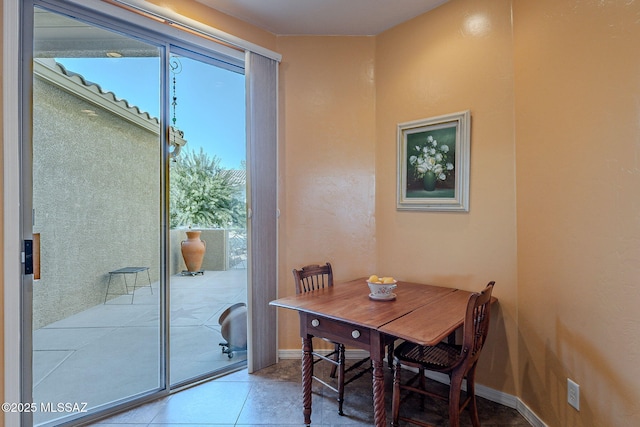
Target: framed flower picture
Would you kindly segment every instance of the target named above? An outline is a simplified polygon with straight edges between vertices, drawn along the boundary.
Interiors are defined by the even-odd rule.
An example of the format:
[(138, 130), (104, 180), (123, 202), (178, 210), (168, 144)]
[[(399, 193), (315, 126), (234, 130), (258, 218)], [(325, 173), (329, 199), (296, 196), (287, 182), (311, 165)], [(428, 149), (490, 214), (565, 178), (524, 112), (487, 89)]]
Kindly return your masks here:
[(469, 109), (466, 111), (398, 124), (397, 131), (398, 145), (397, 210), (454, 211), (468, 212), (469, 208), (470, 113)]

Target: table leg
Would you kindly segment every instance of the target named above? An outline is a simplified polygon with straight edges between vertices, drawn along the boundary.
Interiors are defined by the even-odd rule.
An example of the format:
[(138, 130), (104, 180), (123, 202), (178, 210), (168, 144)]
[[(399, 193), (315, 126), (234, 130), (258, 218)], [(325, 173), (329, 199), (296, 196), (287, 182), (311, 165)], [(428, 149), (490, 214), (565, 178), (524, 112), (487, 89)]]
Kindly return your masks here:
[(376, 361), (372, 359), (373, 373), (373, 395), (374, 417), (374, 425), (377, 427), (382, 427), (386, 425), (385, 391), (384, 388), (384, 368), (381, 360)]
[(302, 358), (302, 375), (303, 397), (303, 407), (304, 421), (306, 426), (311, 425), (311, 416), (312, 408), (311, 408), (313, 364), (312, 353), (312, 338), (308, 335), (302, 338), (302, 342), (303, 346), (302, 351), (303, 351)]
[(372, 337), (370, 353), (373, 370), (372, 380), (373, 382), (373, 396), (374, 418), (374, 425), (377, 427), (384, 427), (386, 423), (385, 392), (384, 383), (384, 369), (383, 365), (384, 343), (384, 338), (382, 334), (376, 333), (372, 333)]

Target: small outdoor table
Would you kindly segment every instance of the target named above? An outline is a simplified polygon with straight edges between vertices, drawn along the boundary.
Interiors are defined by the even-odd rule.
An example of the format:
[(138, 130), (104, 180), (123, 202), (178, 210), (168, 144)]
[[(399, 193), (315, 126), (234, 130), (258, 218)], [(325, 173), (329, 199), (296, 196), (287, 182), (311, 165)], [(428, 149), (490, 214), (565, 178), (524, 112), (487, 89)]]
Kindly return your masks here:
[[(149, 286), (152, 295), (153, 293), (151, 285), (149, 270), (149, 267), (126, 267), (116, 270), (109, 272), (109, 280), (105, 296), (105, 304), (109, 295), (132, 295), (131, 302), (132, 305), (135, 295), (135, 291), (137, 287), (137, 279), (138, 273), (145, 271), (147, 272), (148, 280), (148, 285), (143, 285), (140, 287), (144, 287)], [(126, 293), (121, 293), (109, 292), (112, 279), (114, 275), (122, 275), (124, 281), (125, 289)], [(133, 291), (132, 293), (129, 293), (129, 289), (126, 277), (127, 274), (135, 274), (134, 280)]]

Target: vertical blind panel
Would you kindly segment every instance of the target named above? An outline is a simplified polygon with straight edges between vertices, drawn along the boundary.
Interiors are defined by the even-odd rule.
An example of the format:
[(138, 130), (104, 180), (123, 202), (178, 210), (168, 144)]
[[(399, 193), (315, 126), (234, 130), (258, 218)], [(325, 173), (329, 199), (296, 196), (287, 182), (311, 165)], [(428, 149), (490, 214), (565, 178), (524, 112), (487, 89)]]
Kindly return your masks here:
[(278, 62), (248, 51), (245, 67), (247, 90), (247, 140), (248, 173), (250, 184), (248, 206), (251, 210), (252, 214), (249, 224), (250, 240), (249, 304), (250, 322), (248, 365), (249, 372), (253, 372), (277, 362), (277, 329), (275, 308), (268, 305), (270, 301), (276, 299), (277, 293), (277, 97)]

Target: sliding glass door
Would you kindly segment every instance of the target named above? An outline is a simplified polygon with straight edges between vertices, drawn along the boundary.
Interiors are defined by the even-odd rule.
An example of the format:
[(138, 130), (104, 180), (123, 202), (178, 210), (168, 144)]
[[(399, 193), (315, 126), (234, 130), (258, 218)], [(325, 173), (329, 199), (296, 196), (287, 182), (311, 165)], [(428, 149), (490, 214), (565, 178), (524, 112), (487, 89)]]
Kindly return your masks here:
[(161, 47), (36, 7), (34, 11), (32, 162), (32, 226), (35, 254), (31, 323), (32, 337), (32, 401), (39, 407), (33, 414), (33, 424), (56, 424), (165, 389), (163, 362), (162, 222), (162, 129), (158, 118), (161, 101)]
[(182, 136), (184, 143), (169, 162), (170, 188), (171, 265), (170, 286), (170, 385), (174, 387), (205, 377), (246, 366), (247, 350), (247, 263), (246, 184), (245, 89), (244, 74), (228, 69), (208, 56), (170, 46), (170, 113), (173, 136)]
[[(58, 425), (88, 419), (169, 393), (172, 388), (247, 366), (247, 269), (245, 92), (244, 71), (239, 61), (220, 61), (201, 49), (188, 49), (165, 40), (160, 36), (109, 22), (55, 6), (58, 2), (43, 1), (43, 6), (33, 8), (33, 56), (29, 100), (31, 120), (23, 147), (23, 205), (27, 214), (24, 224), (26, 239), (33, 244), (33, 271), (24, 272), (33, 280), (24, 280), (22, 401), (34, 402), (36, 410), (23, 414), (24, 425)], [(202, 262), (194, 268), (184, 252), (191, 240), (203, 247)]]

